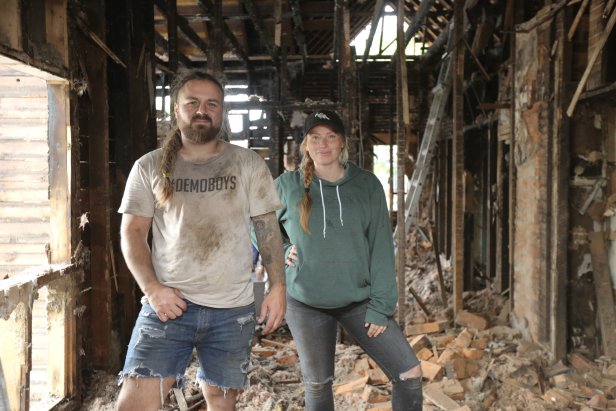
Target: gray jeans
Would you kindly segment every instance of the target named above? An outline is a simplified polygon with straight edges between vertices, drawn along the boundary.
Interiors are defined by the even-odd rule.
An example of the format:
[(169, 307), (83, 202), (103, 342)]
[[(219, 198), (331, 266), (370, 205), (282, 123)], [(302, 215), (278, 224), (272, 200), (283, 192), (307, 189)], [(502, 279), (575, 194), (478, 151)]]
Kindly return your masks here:
[(377, 337), (369, 338), (364, 324), (368, 302), (366, 301), (335, 309), (319, 309), (304, 304), (287, 295), (287, 307), (286, 318), (297, 347), (305, 388), (306, 411), (334, 411), (334, 405), (332, 387), (335, 363), (335, 348), (338, 322), (353, 337), (359, 346), (377, 363), (392, 382), (392, 407), (394, 411), (421, 411), (423, 398), (421, 378), (404, 379), (399, 376), (417, 366), (419, 361), (397, 324), (390, 318), (386, 331)]

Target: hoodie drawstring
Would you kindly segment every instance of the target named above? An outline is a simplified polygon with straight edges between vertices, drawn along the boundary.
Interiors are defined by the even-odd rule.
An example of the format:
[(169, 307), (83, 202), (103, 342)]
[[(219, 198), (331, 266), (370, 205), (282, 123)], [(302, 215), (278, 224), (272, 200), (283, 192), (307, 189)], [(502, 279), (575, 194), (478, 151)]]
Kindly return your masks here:
[(323, 238), (327, 237), (326, 236), (326, 211), (324, 201), (324, 197), (322, 187), (322, 182), (320, 178), (319, 180), (319, 184), (321, 200), (322, 205), (323, 217)]
[(341, 199), (339, 193), (339, 187), (337, 184), (336, 189), (337, 196), (339, 207), (339, 217), (341, 225), (341, 226), (345, 225), (343, 223), (342, 212), (342, 208)]
[[(321, 200), (323, 215), (323, 238), (326, 238), (326, 211), (322, 186), (322, 181), (323, 180), (319, 179), (319, 184)], [(341, 225), (343, 227), (342, 207), (340, 195), (339, 191), (339, 187), (340, 186), (336, 185), (336, 189), (337, 199), (339, 207), (339, 217)]]

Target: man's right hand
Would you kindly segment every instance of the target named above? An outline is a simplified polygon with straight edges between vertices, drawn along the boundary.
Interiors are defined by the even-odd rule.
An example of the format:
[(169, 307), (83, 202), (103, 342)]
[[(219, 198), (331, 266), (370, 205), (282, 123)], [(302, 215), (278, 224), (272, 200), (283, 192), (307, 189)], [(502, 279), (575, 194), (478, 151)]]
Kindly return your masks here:
[(146, 294), (147, 299), (161, 321), (165, 322), (170, 319), (174, 319), (182, 315), (187, 308), (187, 304), (184, 300), (180, 291), (176, 289), (160, 284), (156, 286)]

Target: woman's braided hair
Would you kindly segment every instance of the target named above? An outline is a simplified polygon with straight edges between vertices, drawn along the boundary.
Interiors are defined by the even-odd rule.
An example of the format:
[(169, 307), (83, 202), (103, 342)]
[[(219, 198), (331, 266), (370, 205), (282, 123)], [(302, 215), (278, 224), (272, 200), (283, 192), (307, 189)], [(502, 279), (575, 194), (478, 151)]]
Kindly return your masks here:
[[(306, 234), (310, 234), (308, 226), (312, 205), (312, 199), (310, 195), (310, 188), (312, 184), (315, 168), (314, 162), (310, 155), (306, 150), (308, 131), (304, 136), (304, 137), (300, 147), (300, 151), (302, 158), (299, 167), (304, 176), (304, 194), (300, 202), (300, 225)], [(347, 162), (349, 157), (348, 148), (346, 142), (346, 138), (344, 134), (340, 134), (344, 142), (343, 147), (338, 158), (339, 163), (344, 166)]]
[[(162, 144), (162, 157), (160, 167), (160, 171), (162, 178), (162, 183), (155, 194), (157, 207), (165, 208), (169, 206), (173, 195), (172, 179), (171, 178), (175, 165), (178, 153), (182, 146), (181, 133), (177, 125), (175, 115), (172, 120), (174, 127), (171, 132), (167, 134)], [(200, 70), (190, 70), (180, 73), (173, 82), (170, 87), (171, 106), (175, 107), (179, 93), (186, 83), (193, 80), (199, 80), (208, 81), (215, 84), (220, 90), (224, 102), (224, 89), (221, 83), (215, 77), (204, 71)]]

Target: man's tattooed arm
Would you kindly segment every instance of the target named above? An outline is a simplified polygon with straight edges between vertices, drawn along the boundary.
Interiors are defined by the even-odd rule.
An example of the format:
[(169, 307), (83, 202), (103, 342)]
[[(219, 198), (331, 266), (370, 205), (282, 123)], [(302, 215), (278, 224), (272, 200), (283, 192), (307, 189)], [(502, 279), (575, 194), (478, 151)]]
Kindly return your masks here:
[(255, 233), (259, 250), (262, 256), (263, 264), (266, 269), (272, 285), (280, 284), (285, 285), (284, 260), (284, 254), (281, 234), (278, 221), (274, 211), (266, 214), (258, 216), (252, 218)]

